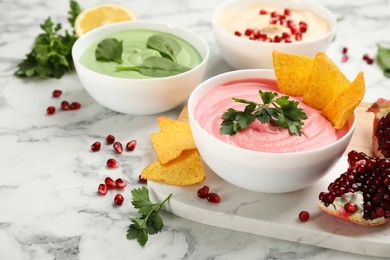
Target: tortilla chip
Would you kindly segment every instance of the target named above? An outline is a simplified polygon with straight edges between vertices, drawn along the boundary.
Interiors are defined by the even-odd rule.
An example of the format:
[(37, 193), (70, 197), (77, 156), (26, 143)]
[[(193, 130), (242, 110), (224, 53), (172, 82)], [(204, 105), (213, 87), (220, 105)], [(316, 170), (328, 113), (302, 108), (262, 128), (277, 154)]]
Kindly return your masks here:
[(273, 53), (273, 62), (275, 73), (277, 80), (279, 89), (282, 93), (293, 96), (303, 96), (305, 92), (308, 83), (308, 79), (312, 69), (314, 61), (314, 58), (305, 56), (284, 53), (274, 50)]
[(191, 130), (188, 122), (177, 121), (169, 118), (160, 116), (158, 118), (158, 122), (161, 128), (161, 132), (151, 134), (151, 138), (154, 148), (157, 152), (158, 158), (161, 164), (165, 164), (174, 159), (178, 157), (183, 151), (187, 150), (196, 149)]
[(185, 151), (177, 158), (171, 161), (164, 165), (157, 161), (152, 164), (148, 166), (142, 171), (141, 176), (149, 180), (161, 182), (168, 184), (182, 186), (186, 186), (196, 184), (202, 182), (205, 178), (205, 174), (204, 170), (199, 153), (194, 149)]
[(322, 115), (328, 119), (333, 125), (334, 129), (341, 129), (347, 121), (349, 117), (360, 103), (364, 96), (365, 90), (364, 73), (360, 72), (352, 83), (348, 87), (344, 89), (335, 97), (331, 101), (322, 111)]
[(315, 56), (314, 62), (311, 73), (309, 77), (307, 88), (304, 94), (303, 98), (303, 102), (308, 105), (319, 110), (323, 110), (334, 98), (336, 96), (344, 89), (350, 85), (351, 83), (333, 62), (327, 57), (325, 53), (320, 52)]

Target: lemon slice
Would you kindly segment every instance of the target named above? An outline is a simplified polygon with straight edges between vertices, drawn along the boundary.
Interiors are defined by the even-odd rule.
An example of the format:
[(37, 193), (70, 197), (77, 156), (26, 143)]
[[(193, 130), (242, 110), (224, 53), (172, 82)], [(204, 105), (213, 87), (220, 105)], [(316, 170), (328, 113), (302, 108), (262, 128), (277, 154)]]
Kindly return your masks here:
[(137, 20), (136, 16), (129, 10), (122, 6), (113, 4), (105, 4), (103, 5), (99, 5), (85, 10), (77, 16), (76, 20), (74, 25), (77, 36), (81, 36), (87, 32), (93, 29), (101, 26), (107, 24), (130, 20)]

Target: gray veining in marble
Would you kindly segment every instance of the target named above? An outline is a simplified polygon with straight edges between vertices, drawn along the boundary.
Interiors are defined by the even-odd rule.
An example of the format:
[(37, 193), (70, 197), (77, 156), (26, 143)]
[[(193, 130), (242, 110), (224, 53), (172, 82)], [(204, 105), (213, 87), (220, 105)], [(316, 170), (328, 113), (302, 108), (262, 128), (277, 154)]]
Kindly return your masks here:
[[(126, 240), (126, 232), (129, 222), (128, 218), (136, 216), (136, 211), (129, 202), (131, 189), (140, 186), (137, 181), (140, 171), (156, 158), (149, 137), (150, 133), (158, 131), (156, 116), (135, 116), (120, 114), (109, 110), (96, 103), (85, 91), (75, 74), (69, 74), (59, 80), (24, 80), (12, 76), (16, 66), (29, 50), (36, 35), (40, 32), (39, 25), (50, 15), (55, 22), (67, 23), (68, 1), (18, 0), (0, 0), (0, 213), (0, 259), (193, 259), (373, 259), (367, 257), (223, 229), (195, 223), (163, 212), (164, 226), (163, 232), (150, 237), (148, 244), (142, 249), (137, 242)], [(358, 71), (365, 71), (367, 91), (364, 100), (372, 102), (381, 96), (390, 98), (390, 79), (384, 77), (376, 64), (371, 66), (361, 61), (363, 53), (375, 55), (377, 43), (390, 45), (390, 0), (360, 1), (319, 0), (321, 4), (325, 5), (338, 17), (345, 17), (338, 24), (336, 40), (326, 52), (352, 80)], [(211, 27), (211, 16), (214, 8), (224, 0), (118, 0), (113, 1), (132, 9), (141, 20), (161, 20), (188, 27), (203, 36), (210, 46), (211, 56), (206, 78), (232, 70), (222, 59), (213, 38)], [(124, 191), (117, 191), (125, 196), (125, 203), (120, 207), (113, 206), (114, 190), (104, 197), (96, 195), (97, 186), (109, 175), (113, 178), (121, 177), (130, 184)], [(112, 134), (124, 143), (135, 138), (138, 142), (137, 149), (133, 153), (114, 154), (109, 146), (103, 144), (106, 134)], [(78, 111), (59, 112), (52, 116), (45, 116), (46, 106), (58, 105), (62, 99), (82, 102), (82, 109)], [(122, 163), (118, 169), (108, 170), (104, 162), (111, 157), (116, 158)], [(100, 0), (86, 0), (78, 2), (85, 8), (108, 2)], [(350, 59), (347, 63), (341, 63), (341, 49), (344, 45), (348, 47)], [(97, 140), (103, 141), (102, 150), (97, 153), (90, 152), (90, 145)], [(55, 89), (63, 89), (61, 100), (51, 98), (51, 92)], [(162, 114), (176, 119), (181, 107)]]

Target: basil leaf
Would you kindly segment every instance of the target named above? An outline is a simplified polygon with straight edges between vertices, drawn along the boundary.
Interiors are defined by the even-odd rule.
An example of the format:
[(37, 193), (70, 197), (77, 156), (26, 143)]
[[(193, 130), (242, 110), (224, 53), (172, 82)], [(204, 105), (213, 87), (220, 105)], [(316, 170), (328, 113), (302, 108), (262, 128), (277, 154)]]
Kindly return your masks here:
[(98, 44), (95, 53), (96, 60), (106, 62), (115, 62), (121, 64), (122, 64), (123, 41), (120, 41), (116, 39), (112, 38), (108, 38), (103, 40)]
[(166, 58), (160, 57), (149, 57), (142, 62), (139, 66), (129, 67), (119, 67), (121, 66), (116, 67), (116, 71), (136, 71), (146, 76), (155, 77), (165, 77), (174, 75), (182, 73), (186, 71), (190, 70), (190, 68), (176, 63)]
[(378, 46), (378, 63), (381, 68), (382, 68), (384, 75), (385, 76), (389, 78), (390, 78), (390, 48), (385, 48), (379, 45)]
[(147, 47), (155, 50), (160, 52), (161, 55), (175, 62), (176, 62), (175, 56), (180, 52), (181, 48), (180, 44), (175, 40), (172, 38), (168, 36), (162, 35), (154, 35), (150, 37), (149, 36), (147, 43)]

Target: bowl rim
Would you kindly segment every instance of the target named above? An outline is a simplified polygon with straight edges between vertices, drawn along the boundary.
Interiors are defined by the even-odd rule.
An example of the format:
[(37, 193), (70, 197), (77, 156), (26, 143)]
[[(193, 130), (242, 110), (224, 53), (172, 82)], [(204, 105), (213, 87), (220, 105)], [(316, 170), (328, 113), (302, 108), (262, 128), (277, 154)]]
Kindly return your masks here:
[[(169, 80), (182, 77), (206, 65), (210, 55), (210, 48), (204, 38), (197, 33), (185, 27), (171, 23), (160, 21), (149, 21), (135, 20), (133, 21), (123, 21), (105, 25), (95, 28), (78, 38), (72, 47), (72, 57), (76, 68), (76, 65), (81, 67), (90, 73), (97, 76), (113, 80), (138, 82), (145, 82), (149, 81), (152, 82), (165, 80)], [(119, 31), (135, 29), (142, 29), (141, 25), (150, 27), (161, 26), (170, 29), (177, 29), (191, 35), (197, 39), (204, 48), (204, 57), (202, 54), (193, 44), (186, 39), (177, 35), (173, 32), (163, 31), (153, 28), (142, 28), (148, 30), (154, 30), (172, 34), (180, 38), (188, 43), (198, 52), (201, 57), (202, 61), (194, 67), (187, 71), (182, 73), (166, 77), (146, 78), (139, 79), (133, 78), (116, 77), (100, 73), (90, 69), (79, 62), (79, 60), (83, 52), (77, 55), (78, 49), (85, 42), (91, 41), (90, 37), (104, 38), (104, 36), (95, 36), (105, 31), (105, 35)], [(88, 44), (89, 47), (96, 39)], [(115, 30), (119, 27), (122, 29)]]
[[(271, 4), (276, 3), (280, 3), (288, 5), (289, 3), (300, 4), (304, 5), (305, 4), (322, 10), (322, 12), (326, 13), (326, 17), (322, 15), (321, 16), (327, 22), (330, 27), (330, 31), (320, 37), (312, 39), (299, 42), (293, 42), (289, 43), (281, 42), (276, 43), (274, 42), (266, 42), (252, 41), (242, 37), (238, 37), (230, 33), (226, 30), (218, 25), (217, 21), (221, 12), (227, 7), (232, 4), (242, 1), (243, 0), (228, 0), (217, 6), (212, 15), (212, 26), (214, 31), (218, 31), (218, 33), (222, 34), (226, 37), (230, 37), (231, 40), (235, 40), (239, 43), (246, 43), (252, 46), (263, 46), (261, 45), (270, 46), (297, 46), (309, 44), (324, 40), (333, 35), (335, 35), (337, 25), (337, 21), (335, 17), (332, 12), (324, 6), (314, 1), (302, 0), (295, 1), (293, 0), (245, 0), (245, 2), (251, 3), (262, 3), (262, 2)], [(311, 12), (315, 12), (314, 11), (310, 9)], [(317, 16), (318, 14), (316, 11), (315, 13)]]
[[(330, 149), (352, 136), (357, 124), (358, 118), (356, 108), (347, 121), (350, 125), (348, 131), (339, 139), (332, 143), (318, 148), (305, 151), (301, 151), (277, 153), (265, 152), (252, 150), (232, 145), (217, 138), (208, 132), (202, 127), (200, 125), (193, 115), (193, 111), (196, 107), (198, 102), (194, 98), (199, 100), (212, 90), (222, 84), (232, 81), (230, 80), (211, 86), (215, 82), (229, 76), (237, 76), (234, 80), (243, 79), (256, 78), (256, 76), (252, 77), (250, 76), (240, 76), (243, 75), (252, 74), (252, 75), (275, 72), (273, 69), (243, 69), (223, 73), (210, 78), (204, 81), (193, 90), (188, 100), (188, 114), (190, 126), (192, 122), (203, 134), (208, 136), (220, 145), (239, 153), (252, 156), (256, 155), (284, 157), (287, 156), (298, 156), (310, 154), (320, 153), (324, 150)], [(204, 91), (204, 88), (209, 88), (209, 91), (202, 94), (199, 94)], [(274, 77), (267, 77), (270, 79), (276, 79), (275, 75)], [(257, 76), (259, 78), (268, 78), (263, 76)], [(350, 123), (351, 119), (354, 122)], [(200, 97), (194, 97), (200, 95)]]

